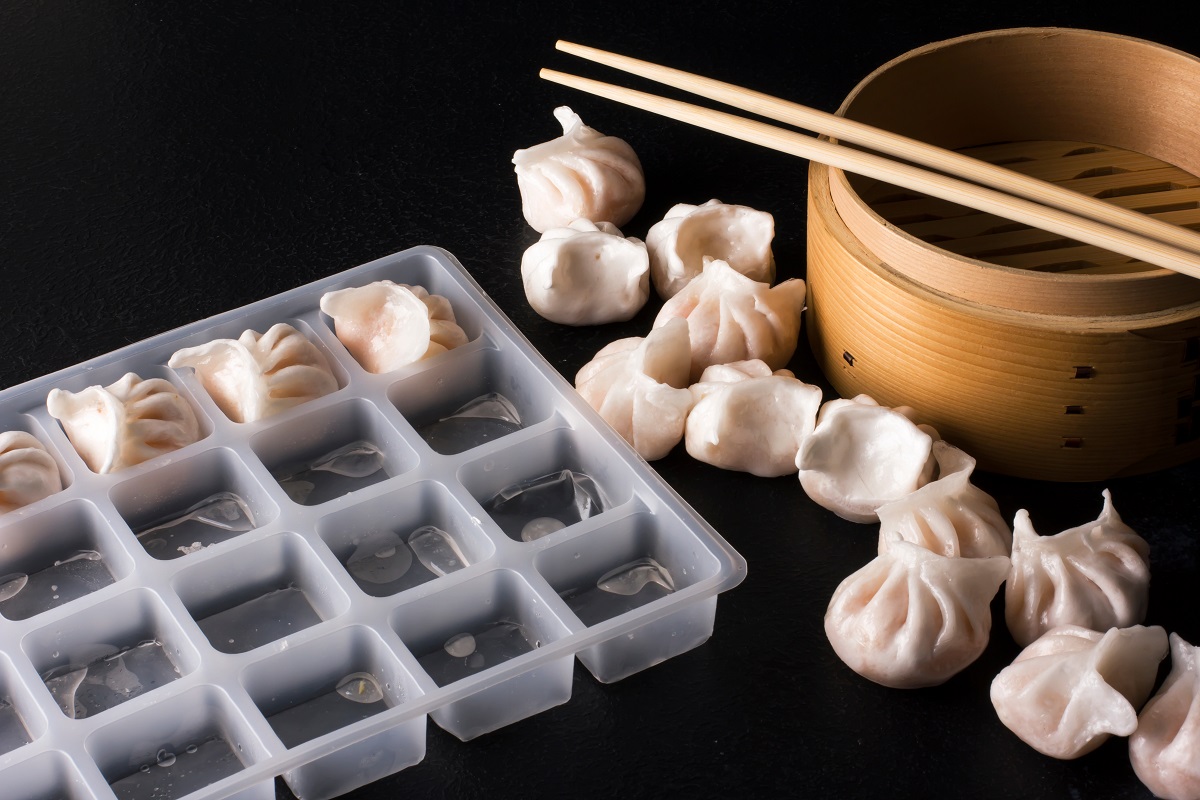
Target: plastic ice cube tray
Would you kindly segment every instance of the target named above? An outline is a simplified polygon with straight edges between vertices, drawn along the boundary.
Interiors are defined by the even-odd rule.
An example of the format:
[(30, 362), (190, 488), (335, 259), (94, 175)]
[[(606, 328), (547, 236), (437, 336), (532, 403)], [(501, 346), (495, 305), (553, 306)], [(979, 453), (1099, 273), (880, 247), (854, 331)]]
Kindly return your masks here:
[[(79, 800), (172, 796), (269, 800), (278, 774), (304, 799), (336, 796), (422, 760), (427, 716), (464, 741), (569, 700), (575, 656), (602, 682), (614, 681), (694, 647), (711, 636), (717, 594), (740, 583), (745, 561), (589, 408), (444, 250), (420, 246), (159, 336), (0, 393), (0, 430), (25, 430), (40, 439), (58, 462), (65, 490), (0, 518), (0, 576), (32, 575), (80, 552), (98, 552), (101, 581), (82, 582), (84, 595), (13, 613), (0, 621), (0, 779), (6, 797)], [(49, 389), (108, 385), (128, 371), (169, 380), (193, 406), (201, 423), (201, 441), (133, 467), (105, 476), (90, 471), (44, 406)], [(164, 366), (174, 350), (278, 323), (294, 324), (328, 356), (340, 390), (259, 422), (235, 424), (219, 410), (191, 370)], [(449, 299), (470, 341), (464, 346), (389, 374), (369, 374), (341, 345), (318, 305), (322, 293), (382, 279), (422, 286)], [(364, 591), (345, 566), (365, 539), (382, 531), (406, 533), (431, 524), (451, 534), (469, 566), (389, 594)], [(484, 507), (502, 488), (565, 469), (588, 475), (599, 489), (603, 511), (531, 542), (507, 535)], [(362, 438), (382, 449), (385, 479), (316, 506), (294, 503), (279, 482), (281, 470)], [(253, 515), (256, 527), (171, 558), (153, 555), (133, 533), (219, 492), (235, 492)], [(489, 391), (502, 393), (517, 407), (524, 427), (454, 455), (429, 448), (416, 430)], [(644, 605), (586, 625), (563, 596), (590, 587), (616, 567), (651, 557), (670, 573), (674, 586)], [(455, 638), (464, 632), (506, 648), (515, 640), (518, 654), (456, 680), (423, 668), (471, 651)], [(373, 676), (383, 696), (329, 731), (321, 702), (358, 672)], [(72, 667), (96, 661), (95, 683), (84, 684), (103, 710), (67, 715), (52, 690), (72, 681)], [(149, 680), (135, 658), (170, 660), (157, 680)], [(311, 720), (319, 729), (296, 732)]]

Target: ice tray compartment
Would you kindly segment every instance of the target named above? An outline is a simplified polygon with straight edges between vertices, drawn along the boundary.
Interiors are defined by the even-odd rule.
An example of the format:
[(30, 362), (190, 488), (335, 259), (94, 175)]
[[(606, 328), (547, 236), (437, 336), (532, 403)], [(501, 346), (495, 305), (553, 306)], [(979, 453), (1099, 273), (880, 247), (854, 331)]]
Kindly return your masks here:
[[(423, 759), (427, 717), (464, 741), (570, 700), (576, 655), (602, 680), (613, 680), (699, 643), (711, 632), (715, 595), (741, 582), (745, 565), (723, 540), (678, 499), (533, 349), (450, 255), (434, 248), (416, 248), (187, 326), (0, 393), (0, 430), (26, 430), (55, 458), (65, 490), (0, 518), (0, 787), (23, 800), (144, 800), (185, 796), (187, 800), (273, 800), (280, 774), (304, 800), (337, 796)], [(128, 372), (169, 381), (197, 414), (201, 440), (107, 476), (91, 472), (45, 405), (49, 390), (108, 386)], [(339, 389), (253, 423), (234, 423), (217, 405), (191, 369), (164, 366), (175, 351), (284, 322), (294, 326), (327, 357)], [(385, 279), (422, 287), (449, 300), (468, 343), (386, 374), (369, 374), (351, 357), (318, 307), (324, 292)], [(545, 535), (525, 543), (509, 522), (484, 508), (504, 488), (565, 470), (586, 477), (585, 517), (535, 525)], [(596, 622), (559, 596), (625, 564), (652, 556), (670, 573), (676, 590)], [(299, 503), (278, 480), (361, 440), (376, 446), (381, 468), (322, 497), (317, 486)], [(477, 398), (502, 394), (521, 423), (465, 423), (466, 438), (423, 440), (422, 431)], [(371, 674), (385, 698), (334, 720), (318, 712), (342, 689), (372, 700), (373, 684), (355, 673)], [(82, 593), (61, 577), (63, 567), (94, 577)], [(56, 700), (72, 693), (84, 714), (70, 720)], [(370, 467), (370, 457), (350, 465), (352, 473)], [(461, 673), (438, 671), (442, 657)], [(313, 729), (286, 728), (289, 718)]]
[[(494, 570), (448, 589), (415, 600), (397, 609), (392, 616), (393, 627), (434, 685), (443, 687), (479, 677), (568, 634), (570, 630), (549, 608), (520, 574), (510, 570)], [(568, 654), (488, 686), (462, 700), (451, 702), (430, 713), (439, 726), (465, 741), (565, 702), (570, 699), (573, 659)]]
[(262, 485), (251, 476), (235, 453), (226, 448), (215, 448), (118, 484), (110, 491), (110, 498), (147, 553), (160, 560), (174, 559), (232, 539), (244, 532), (269, 524), (278, 516), (279, 510)]
[(54, 703), (67, 718), (77, 719), (94, 717), (122, 704), (156, 691), (195, 670), (200, 665), (200, 656), (160, 598), (148, 590), (139, 588), (83, 610), (72, 616), (32, 632), (24, 640), (23, 647)]
[[(489, 347), (460, 348), (443, 355), (439, 362), (420, 374), (394, 383), (388, 390), (388, 397), (431, 449), (444, 455), (454, 455), (497, 440), (517, 430), (535, 425), (550, 417), (553, 412), (553, 397), (545, 377), (527, 363), (514, 363), (510, 355)], [(489, 415), (454, 416), (465, 405), (491, 395), (498, 395), (515, 410), (519, 423)]]
[(337, 499), (413, 469), (417, 463), (416, 454), (399, 433), (370, 402), (354, 399), (310, 411), (295, 419), (274, 426), (252, 438), (252, 447), (291, 502), (308, 506), (317, 505)]
[[(241, 682), (283, 745), (289, 749), (342, 730), (349, 734), (358, 723), (421, 694), (414, 681), (376, 632), (368, 628), (357, 626), (341, 629), (304, 645), (271, 656), (244, 669)], [(337, 796), (419, 762), (425, 753), (425, 715), (418, 715), (379, 733), (358, 740), (283, 774), (295, 795), (310, 800)]]
[(269, 643), (280, 641), (344, 613), (349, 607), (349, 601), (303, 537), (292, 533), (281, 533), (196, 565), (181, 572), (175, 579), (175, 590), (211, 646), (222, 652), (232, 654), (247, 652)]
[(319, 535), (361, 591), (375, 597), (387, 597), (430, 582), (440, 577), (486, 561), (496, 548), (480, 527), (441, 483), (421, 480), (324, 518), (318, 524)]
[(88, 596), (126, 577), (134, 570), (134, 560), (118, 541), (112, 529), (94, 504), (83, 500), (72, 500), (17, 521), (3, 530), (4, 548), (0, 552), (0, 614), (10, 620), (24, 620)]
[(521, 542), (535, 541), (626, 503), (632, 495), (632, 477), (626, 465), (604, 458), (605, 448), (583, 432), (560, 427), (469, 463), (460, 472), (461, 481), (509, 538)]
[[(218, 688), (205, 685), (193, 689), (168, 701), (141, 709), (137, 713), (94, 731), (84, 744), (118, 800), (176, 800), (236, 774), (249, 765), (268, 756), (268, 752), (227, 694)], [(265, 780), (229, 796), (238, 800), (274, 800), (274, 781)]]
[(68, 756), (59, 751), (46, 751), (33, 756), (29, 759), (9, 768), (0, 770), (0, 786), (5, 787), (6, 795), (24, 800), (94, 800), (96, 796), (87, 787), (86, 782)]
[[(534, 565), (585, 626), (600, 626), (611, 620), (618, 624), (623, 616), (647, 615), (654, 606), (666, 606), (674, 595), (686, 594), (690, 587), (717, 577), (721, 564), (693, 534), (666, 528), (658, 516), (639, 511), (583, 536), (576, 537), (537, 553)], [(698, 646), (712, 635), (715, 613), (715, 597), (688, 604), (579, 652), (579, 659), (600, 682), (611, 683)]]

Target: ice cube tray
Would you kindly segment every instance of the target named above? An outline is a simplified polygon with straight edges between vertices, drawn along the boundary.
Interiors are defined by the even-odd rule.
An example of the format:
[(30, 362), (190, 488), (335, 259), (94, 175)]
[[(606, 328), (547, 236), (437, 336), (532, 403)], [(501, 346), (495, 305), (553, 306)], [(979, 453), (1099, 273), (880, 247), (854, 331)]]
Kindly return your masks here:
[[(34, 800), (172, 797), (270, 799), (277, 774), (304, 800), (335, 796), (419, 762), (424, 757), (426, 715), (464, 741), (570, 700), (575, 656), (602, 682), (615, 681), (703, 643), (712, 633), (717, 594), (745, 578), (745, 561), (594, 413), (506, 318), (448, 252), (420, 246), (164, 334), (0, 393), (0, 429), (30, 431), (52, 452), (64, 480), (63, 491), (0, 517), (0, 576), (34, 575), (80, 552), (93, 553), (79, 596), (18, 609), (0, 621), (0, 779), (6, 795)], [(127, 372), (168, 379), (193, 406), (202, 425), (201, 441), (133, 467), (105, 476), (90, 471), (44, 406), (48, 391), (109, 384)], [(340, 385), (337, 391), (257, 423), (233, 423), (219, 410), (191, 370), (164, 366), (174, 350), (278, 323), (292, 323), (327, 355)], [(341, 345), (318, 305), (322, 293), (384, 279), (422, 286), (449, 299), (470, 343), (387, 375), (368, 374)], [(590, 476), (603, 500), (600, 512), (530, 542), (507, 534), (484, 507), (504, 487), (567, 469)], [(386, 592), (367, 592), (346, 567), (369, 537), (412, 531), (428, 524), (449, 532), (469, 566)], [(382, 449), (384, 479), (323, 503), (305, 506), (290, 499), (278, 479), (288, 468), (359, 439)], [(134, 534), (221, 492), (239, 495), (256, 526), (164, 558)], [(643, 605), (586, 626), (563, 597), (590, 589), (613, 568), (649, 558), (666, 568), (674, 587)], [(522, 428), (454, 454), (436, 452), (416, 431), (488, 391), (504, 394), (521, 414)], [(503, 651), (507, 659), (459, 678), (438, 672), (440, 657), (462, 658), (464, 632), (475, 635), (480, 654)], [(76, 667), (94, 662), (96, 680), (74, 698), (102, 710), (79, 709), (73, 719), (59, 706)], [(364, 694), (361, 707), (340, 718), (323, 712), (335, 691)], [(374, 677), (379, 695), (355, 678), (360, 672)], [(40, 581), (60, 593), (55, 572)]]

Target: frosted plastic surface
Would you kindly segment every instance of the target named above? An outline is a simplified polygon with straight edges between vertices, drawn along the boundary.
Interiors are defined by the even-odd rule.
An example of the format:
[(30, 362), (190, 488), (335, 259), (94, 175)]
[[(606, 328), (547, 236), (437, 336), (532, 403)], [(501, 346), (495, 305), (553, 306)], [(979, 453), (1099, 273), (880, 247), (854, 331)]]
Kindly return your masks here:
[[(306, 800), (336, 796), (423, 760), (428, 717), (464, 741), (569, 700), (576, 656), (602, 682), (617, 680), (703, 643), (712, 634), (716, 595), (744, 579), (746, 562), (678, 497), (541, 357), (446, 251), (422, 246), (393, 255), (0, 392), (0, 430), (26, 431), (43, 444), (59, 467), (65, 489), (0, 517), (0, 784), (14, 796), (136, 800), (151, 798), (270, 800), (279, 774)], [(49, 390), (106, 385), (128, 372), (169, 381), (198, 414), (200, 441), (109, 475), (90, 471), (45, 405)], [(327, 357), (339, 388), (258, 422), (236, 423), (223, 414), (190, 369), (165, 366), (174, 351), (278, 324), (291, 324)], [(322, 294), (382, 280), (421, 286), (448, 299), (469, 341), (452, 350), (380, 375), (364, 370), (335, 336), (332, 320), (319, 310)], [(536, 480), (565, 473), (564, 509), (495, 501)]]

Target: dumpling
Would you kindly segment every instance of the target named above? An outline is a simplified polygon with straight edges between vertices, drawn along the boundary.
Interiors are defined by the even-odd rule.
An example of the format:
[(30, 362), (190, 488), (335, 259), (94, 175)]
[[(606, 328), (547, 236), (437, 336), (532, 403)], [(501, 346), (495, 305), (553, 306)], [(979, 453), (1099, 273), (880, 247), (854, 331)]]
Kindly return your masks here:
[(1101, 631), (1114, 627), (1125, 627), (1144, 621), (1147, 612), (1150, 577), (1148, 559), (1149, 547), (1145, 540), (1123, 523), (1113, 507), (1110, 493), (1105, 489), (1103, 509), (1098, 519), (1052, 536), (1039, 536), (1033, 528), (1027, 511), (1020, 510), (1015, 517), (1011, 572), (1006, 589), (1005, 614), (1009, 630), (1017, 644), (1026, 645), (1051, 628), (1070, 624)]
[(933, 441), (939, 438), (936, 431), (927, 425), (917, 425), (912, 419), (914, 412), (908, 407), (887, 408), (879, 405), (867, 395), (859, 395), (852, 399), (836, 399), (826, 402), (819, 412), (816, 428), (803, 444), (796, 458), (800, 484), (811, 499), (844, 519), (866, 523), (878, 519), (877, 509), (884, 504), (897, 500), (925, 485), (935, 474), (936, 460), (932, 452)]
[(1171, 671), (1157, 694), (1146, 704), (1138, 718), (1137, 728), (1129, 740), (1130, 760), (1139, 779), (1158, 797), (1168, 800), (1200, 800), (1200, 648), (1191, 645), (1175, 633), (1169, 638), (1172, 657)]
[(663, 457), (682, 439), (687, 415), (693, 402), (691, 392), (686, 388), (689, 357), (687, 326), (682, 320), (675, 320), (671, 324), (652, 330), (648, 336), (622, 339), (605, 346), (576, 375), (575, 386), (584, 399), (648, 461)]
[(746, 360), (760, 359), (773, 369), (783, 368), (794, 353), (797, 345), (805, 299), (805, 282), (799, 279), (790, 279), (774, 287), (744, 276), (719, 259), (707, 262), (702, 274), (663, 305), (654, 323), (656, 329), (675, 317), (687, 320), (691, 345), (690, 380), (697, 381), (708, 366)]
[(843, 581), (835, 591), (825, 614), (825, 633), (838, 656), (857, 673), (877, 683), (896, 688), (919, 688), (943, 683), (975, 661), (987, 646), (991, 627), (990, 603), (1008, 571), (1008, 558), (1001, 556), (967, 559), (942, 556), (908, 542), (893, 541), (883, 553)]
[(553, 111), (563, 130), (562, 137), (516, 152), (513, 158), (525, 219), (538, 232), (566, 226), (581, 217), (596, 222), (607, 221), (619, 227), (628, 222), (639, 210), (644, 200), (645, 184), (642, 167), (633, 149), (624, 140), (602, 134), (587, 125), (569, 107), (561, 106)]
[(765, 477), (779, 476), (795, 472), (796, 455), (802, 442), (813, 430), (822, 395), (820, 388), (801, 382), (788, 370), (774, 371), (760, 359), (708, 367), (690, 390), (696, 402), (688, 416), (685, 429), (685, 447), (693, 458), (721, 468), (742, 471)]
[(702, 273), (706, 258), (724, 261), (735, 270), (756, 281), (772, 283), (775, 277), (775, 264), (771, 246), (774, 235), (774, 221), (771, 214), (744, 206), (725, 204), (715, 198), (702, 205), (679, 204), (671, 208), (662, 220), (649, 229), (646, 240), (650, 255), (651, 275), (657, 293), (664, 300), (671, 298), (694, 278)]
[(37, 438), (24, 431), (7, 431), (0, 434), (0, 514), (15, 510), (62, 490), (61, 478), (58, 467), (54, 459)]
[(649, 262), (645, 244), (636, 238), (625, 238), (617, 227), (607, 222), (594, 223), (580, 218), (566, 227), (547, 230), (523, 255), (521, 269), (526, 298), (535, 311), (547, 320), (569, 325), (590, 325), (629, 320), (644, 306), (649, 296)]
[(1167, 635), (1161, 626), (1112, 628), (1104, 634), (1069, 624), (1051, 630), (1024, 649), (1010, 665), (1000, 672), (991, 684), (990, 697), (1001, 722), (1026, 743), (1045, 755), (1068, 760), (1086, 754), (1103, 743), (1110, 735), (1129, 736), (1137, 728), (1137, 711), (1149, 696), (1156, 679), (1158, 665), (1167, 652)]
[(237, 339), (219, 339), (196, 347), (181, 349), (170, 358), (168, 365), (173, 368), (191, 367), (214, 401), (229, 418), (236, 422), (253, 422), (273, 415), (300, 404), (336, 391), (338, 384), (323, 354), (307, 337), (290, 325), (280, 322), (261, 335), (249, 329)]
[(134, 373), (128, 373), (108, 387), (90, 386), (77, 394), (54, 388), (47, 397), (47, 408), (50, 415), (59, 421), (76, 450), (91, 470), (101, 474), (115, 472), (198, 441), (200, 437), (199, 423), (191, 406), (167, 380), (155, 378), (143, 380)]
[(465, 344), (469, 338), (457, 323), (450, 301), (439, 295), (431, 294), (422, 287), (382, 280), (364, 286), (344, 289), (323, 294), (320, 303), (321, 310), (333, 319), (335, 334), (365, 370), (374, 373), (386, 373)]
[(1008, 556), (1011, 550), (1012, 535), (993, 498), (969, 482), (977, 461), (963, 451), (941, 440), (932, 443), (932, 454), (937, 465), (937, 478), (899, 499), (880, 505), (877, 512), (880, 523), (879, 551), (884, 552), (890, 539), (902, 539), (946, 556), (975, 558), (999, 555)]

